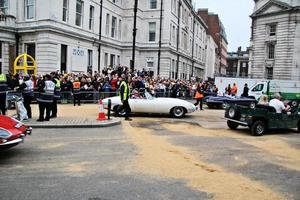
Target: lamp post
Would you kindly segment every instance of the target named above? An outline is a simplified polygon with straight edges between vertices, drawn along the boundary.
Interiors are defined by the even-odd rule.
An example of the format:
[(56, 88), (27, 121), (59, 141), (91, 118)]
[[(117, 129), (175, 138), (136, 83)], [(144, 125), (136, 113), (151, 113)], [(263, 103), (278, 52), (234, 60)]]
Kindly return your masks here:
[(132, 52), (132, 59), (130, 63), (131, 72), (133, 72), (135, 67), (135, 52), (136, 38), (136, 34), (137, 30), (136, 25), (137, 16), (138, 0), (135, 0), (134, 7), (134, 20), (133, 33), (133, 37)]

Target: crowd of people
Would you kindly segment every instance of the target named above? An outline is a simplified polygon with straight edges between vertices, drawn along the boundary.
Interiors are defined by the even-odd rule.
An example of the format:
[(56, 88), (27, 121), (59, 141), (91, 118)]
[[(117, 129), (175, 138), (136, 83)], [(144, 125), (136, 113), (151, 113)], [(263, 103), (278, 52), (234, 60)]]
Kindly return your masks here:
[[(104, 68), (101, 72), (73, 73), (62, 73), (58, 71), (43, 75), (22, 75), (21, 73), (9, 76), (7, 76), (7, 82), (8, 90), (16, 90), (22, 92), (24, 100), (24, 105), (27, 111), (29, 118), (32, 118), (30, 105), (32, 100), (36, 99), (39, 104), (40, 114), (39, 121), (50, 120), (51, 117), (57, 117), (57, 100), (73, 99), (73, 104), (80, 106), (80, 101), (90, 98), (96, 101), (101, 98), (118, 95), (118, 90), (121, 83), (121, 78), (126, 79), (128, 86), (131, 91), (146, 91), (157, 97), (171, 97), (175, 98), (180, 97), (185, 97), (196, 98), (198, 102), (194, 105), (199, 105), (201, 99), (200, 109), (202, 109), (202, 100), (205, 92), (212, 93), (217, 93), (218, 91), (217, 87), (211, 82), (207, 81), (203, 81), (197, 78), (194, 78), (190, 80), (178, 80), (160, 77), (154, 78), (151, 73), (144, 70), (131, 72), (128, 67), (118, 66), (114, 68)], [(53, 97), (49, 98), (46, 89), (53, 90)], [(195, 97), (196, 93), (200, 93), (200, 96)], [(44, 115), (46, 110), (46, 118)]]

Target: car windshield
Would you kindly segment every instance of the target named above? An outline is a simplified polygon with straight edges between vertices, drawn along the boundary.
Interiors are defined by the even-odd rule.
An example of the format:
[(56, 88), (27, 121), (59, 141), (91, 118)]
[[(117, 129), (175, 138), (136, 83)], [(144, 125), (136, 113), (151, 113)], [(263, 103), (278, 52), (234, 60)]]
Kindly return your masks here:
[(145, 91), (145, 95), (146, 99), (151, 100), (155, 99), (154, 98), (150, 93), (146, 92)]
[(254, 92), (259, 92), (263, 90), (264, 86), (263, 84), (260, 84), (256, 86), (251, 90)]

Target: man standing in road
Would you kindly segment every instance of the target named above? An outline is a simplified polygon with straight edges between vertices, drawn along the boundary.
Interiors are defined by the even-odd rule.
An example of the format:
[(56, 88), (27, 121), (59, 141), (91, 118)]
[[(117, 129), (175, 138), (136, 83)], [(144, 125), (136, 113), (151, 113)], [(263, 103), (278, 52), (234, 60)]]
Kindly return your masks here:
[(32, 117), (31, 107), (30, 105), (32, 100), (34, 96), (34, 84), (29, 75), (26, 75), (24, 78), (24, 82), (19, 86), (18, 90), (22, 91), (22, 93), (24, 100), (24, 106), (27, 111), (28, 119), (31, 119)]
[[(7, 80), (7, 78), (5, 74), (0, 71), (0, 114), (5, 115), (6, 113), (6, 93), (8, 89)], [(1, 71), (1, 67), (0, 69)]]
[(248, 97), (249, 96), (248, 91), (249, 93), (249, 89), (247, 83), (245, 83), (242, 95), (240, 96), (244, 97)]
[(231, 94), (232, 96), (236, 96), (238, 91), (238, 89), (236, 85), (236, 83), (234, 83), (231, 89)]
[(56, 118), (57, 116), (57, 101), (60, 99), (61, 95), (61, 83), (57, 74), (56, 73), (52, 73), (53, 78), (52, 79), (53, 83), (54, 81), (55, 86), (54, 97), (52, 107), (52, 111), (51, 118)]
[[(51, 80), (51, 76), (48, 74), (47, 73), (44, 80), (39, 81), (38, 88), (39, 95), (37, 98), (37, 100), (39, 104), (39, 118), (37, 121), (41, 122), (45, 120), (45, 121), (49, 121), (50, 119), (50, 115), (53, 101), (54, 95), (55, 85), (53, 81)], [(46, 116), (44, 119), (44, 114), (46, 108)]]
[(73, 83), (72, 84), (73, 103), (74, 107), (76, 105), (76, 101), (79, 107), (80, 106), (80, 102), (81, 100), (80, 95), (81, 83), (77, 77), (76, 77)]
[(118, 109), (117, 113), (118, 113), (123, 110), (125, 111), (125, 120), (129, 121), (133, 120), (129, 118), (129, 113), (130, 115), (131, 109), (129, 104), (129, 100), (130, 92), (129, 86), (127, 82), (126, 75), (124, 74), (122, 74), (119, 80), (120, 80), (119, 93), (120, 98), (123, 105)]

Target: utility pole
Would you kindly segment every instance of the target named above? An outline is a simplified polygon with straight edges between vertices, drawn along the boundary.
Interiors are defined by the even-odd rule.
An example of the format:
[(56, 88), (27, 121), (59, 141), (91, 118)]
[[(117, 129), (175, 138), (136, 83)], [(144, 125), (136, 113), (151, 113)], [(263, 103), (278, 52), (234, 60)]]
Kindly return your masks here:
[(100, 65), (101, 57), (101, 48), (102, 32), (102, 16), (103, 4), (103, 0), (100, 0), (100, 13), (99, 22), (100, 20), (99, 25), (99, 39), (98, 54), (98, 72), (100, 72), (100, 68), (101, 64)]
[(160, 67), (161, 53), (162, 37), (162, 25), (163, 9), (163, 0), (161, 0), (161, 4), (160, 15), (160, 25), (159, 40), (159, 44), (158, 57), (158, 61), (157, 76), (161, 75), (160, 74)]
[(133, 34), (133, 38), (132, 53), (132, 59), (130, 63), (131, 72), (133, 72), (135, 67), (135, 54), (136, 38), (136, 34), (137, 30), (136, 25), (137, 16), (138, 0), (135, 0), (134, 7), (134, 19)]

